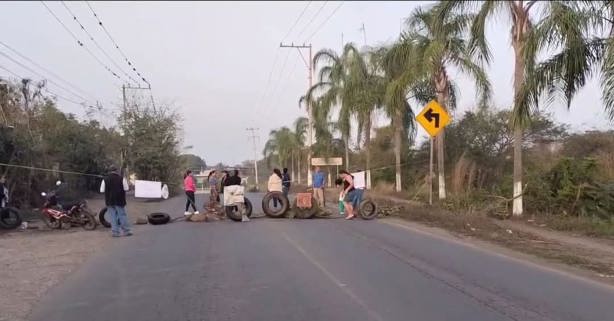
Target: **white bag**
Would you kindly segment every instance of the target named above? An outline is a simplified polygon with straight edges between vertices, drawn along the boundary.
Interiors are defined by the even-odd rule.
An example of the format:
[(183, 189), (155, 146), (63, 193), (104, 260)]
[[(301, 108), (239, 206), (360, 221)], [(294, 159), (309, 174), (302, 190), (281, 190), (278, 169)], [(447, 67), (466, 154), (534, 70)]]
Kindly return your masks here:
[(237, 203), (244, 203), (244, 186), (236, 185), (232, 185), (234, 186), (228, 186), (224, 187), (224, 206), (231, 206)]

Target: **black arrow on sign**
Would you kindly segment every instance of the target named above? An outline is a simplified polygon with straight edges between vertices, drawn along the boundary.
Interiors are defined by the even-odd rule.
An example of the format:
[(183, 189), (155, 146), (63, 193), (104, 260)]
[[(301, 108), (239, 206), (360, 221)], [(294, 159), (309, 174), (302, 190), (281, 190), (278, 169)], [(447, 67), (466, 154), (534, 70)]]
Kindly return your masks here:
[(434, 118), (435, 122), (435, 128), (439, 128), (440, 113), (434, 113), (432, 108), (428, 108), (430, 109), (424, 114), (424, 117), (430, 122), (432, 122)]

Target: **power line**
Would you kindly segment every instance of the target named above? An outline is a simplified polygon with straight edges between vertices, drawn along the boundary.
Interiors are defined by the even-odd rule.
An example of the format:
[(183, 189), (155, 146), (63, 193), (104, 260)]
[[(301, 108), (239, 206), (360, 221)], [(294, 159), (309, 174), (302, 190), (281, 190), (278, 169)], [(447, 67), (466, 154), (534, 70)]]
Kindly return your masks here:
[(82, 94), (86, 95), (95, 100), (98, 100), (91, 94), (81, 89), (72, 83), (64, 79), (53, 72), (47, 69), (26, 56), (22, 54), (15, 49), (6, 44), (1, 41), (0, 40), (0, 45), (1, 45), (5, 47), (23, 59), (26, 60), (35, 66), (53, 76), (64, 83), (77, 91), (81, 92)]
[(332, 18), (339, 9), (343, 6), (344, 2), (342, 1), (331, 13), (315, 30), (305, 41), (305, 42), (309, 42), (320, 29)]
[(110, 40), (118, 51), (121, 54), (125, 61), (132, 70), (132, 71), (136, 73), (139, 78), (144, 82), (150, 87), (151, 87), (151, 85), (137, 70), (132, 61), (128, 59), (117, 43), (108, 31), (105, 26), (102, 22), (99, 15), (95, 12), (93, 8), (88, 1), (85, 2), (98, 22), (99, 26), (103, 29), (105, 33)]
[(311, 19), (305, 26), (297, 36), (296, 38), (300, 38), (303, 33), (307, 30), (309, 26), (321, 12), (326, 5), (328, 1), (325, 1), (319, 9), (312, 17)]
[[(27, 70), (44, 79), (46, 78), (45, 76), (32, 69), (2, 52), (0, 52), (0, 55), (3, 56), (18, 65)], [(83, 101), (87, 101), (89, 99), (87, 99), (82, 96), (59, 84), (52, 80), (46, 80), (48, 81), (56, 86), (61, 89), (62, 89), (76, 97), (83, 100)]]
[(63, 6), (73, 18), (73, 19), (85, 33), (89, 38), (95, 45), (109, 60), (113, 65), (129, 79), (134, 82), (138, 85), (138, 81), (135, 80), (122, 69), (115, 61), (100, 45), (87, 30), (72, 11), (66, 4), (63, 0), (62, 3)]
[(290, 28), (286, 34), (282, 39), (282, 42), (287, 38), (296, 26), (305, 13), (312, 2), (313, 1), (309, 1), (307, 4), (296, 19), (294, 23)]
[(115, 77), (120, 80), (122, 78), (113, 71), (103, 62), (86, 47), (78, 38), (62, 21), (47, 5), (45, 2), (41, 1), (41, 2), (45, 7), (47, 10), (73, 38), (77, 43), (79, 46), (84, 48), (101, 66)]
[[(55, 96), (61, 99), (75, 104), (80, 106), (85, 107), (85, 106), (84, 102), (79, 102), (72, 99), (67, 98), (63, 96), (51, 91), (44, 87), (43, 88), (46, 92)], [(29, 78), (23, 77), (5, 67), (1, 65), (0, 64), (0, 69), (2, 69), (14, 76), (20, 79), (27, 79)]]

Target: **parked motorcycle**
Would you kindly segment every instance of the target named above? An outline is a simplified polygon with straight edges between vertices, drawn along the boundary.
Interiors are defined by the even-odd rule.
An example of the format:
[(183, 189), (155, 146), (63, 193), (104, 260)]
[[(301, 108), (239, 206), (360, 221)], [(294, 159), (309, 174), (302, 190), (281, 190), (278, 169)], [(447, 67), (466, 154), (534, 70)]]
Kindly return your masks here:
[[(89, 212), (85, 201), (60, 204), (58, 202), (55, 190), (48, 193), (42, 192), (41, 196), (45, 197), (45, 201), (41, 211), (43, 220), (49, 228), (56, 229), (65, 228), (69, 228), (74, 225), (76, 226), (80, 226), (86, 230), (93, 230), (96, 228), (97, 224), (95, 217)], [(62, 182), (58, 181), (55, 185), (59, 186)]]

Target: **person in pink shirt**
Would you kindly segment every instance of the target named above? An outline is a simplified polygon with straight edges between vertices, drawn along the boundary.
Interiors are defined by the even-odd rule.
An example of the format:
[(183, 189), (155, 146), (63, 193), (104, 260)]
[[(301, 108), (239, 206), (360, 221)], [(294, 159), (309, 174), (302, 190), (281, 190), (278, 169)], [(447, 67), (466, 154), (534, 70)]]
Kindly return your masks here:
[(195, 196), (196, 186), (194, 177), (192, 175), (192, 171), (188, 169), (184, 177), (184, 188), (187, 198), (184, 216), (192, 215), (192, 213), (188, 211), (191, 204), (193, 210), (193, 214), (199, 214), (196, 208), (195, 201)]

